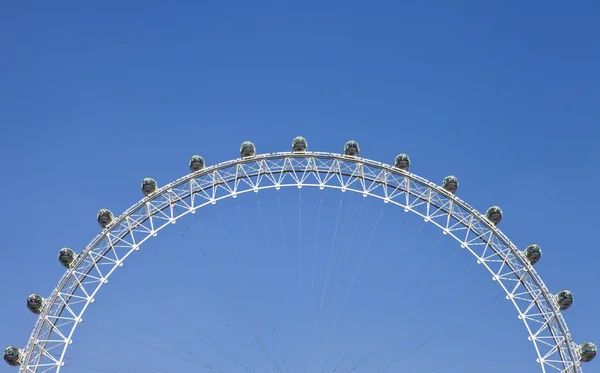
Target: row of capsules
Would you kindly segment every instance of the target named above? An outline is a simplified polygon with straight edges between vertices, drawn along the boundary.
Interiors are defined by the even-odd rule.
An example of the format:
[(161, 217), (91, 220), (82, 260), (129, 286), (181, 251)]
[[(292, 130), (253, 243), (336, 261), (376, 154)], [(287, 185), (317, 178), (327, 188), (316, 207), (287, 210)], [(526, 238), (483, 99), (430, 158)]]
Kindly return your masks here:
[[(15, 346), (8, 346), (4, 351), (4, 359), (10, 366), (20, 366), (22, 358), (23, 351)], [(573, 303), (574, 298), (572, 292), (568, 290), (562, 290), (555, 295), (555, 299), (558, 309), (562, 311), (568, 309)], [(579, 346), (580, 358), (582, 362), (588, 362), (594, 359), (597, 353), (597, 346), (591, 342), (585, 342)], [(542, 251), (539, 245), (531, 243), (522, 253), (530, 265), (534, 265), (541, 259)], [(40, 314), (45, 304), (45, 300), (40, 294), (32, 294), (27, 297), (27, 307), (33, 314)], [(72, 267), (78, 255), (70, 248), (62, 248), (59, 252), (58, 261), (68, 269)], [(97, 214), (97, 222), (103, 229), (109, 227), (114, 221), (114, 214), (109, 209), (100, 209)], [(405, 172), (409, 171), (411, 163), (410, 157), (404, 153), (399, 153), (394, 160), (394, 168)], [(496, 227), (502, 219), (503, 215), (502, 209), (498, 206), (492, 206), (486, 212), (485, 217)], [(456, 193), (459, 185), (458, 178), (453, 175), (448, 175), (443, 179), (441, 187), (452, 194)], [(205, 169), (205, 161), (200, 155), (193, 155), (188, 162), (191, 173), (196, 173)], [(155, 193), (158, 189), (157, 182), (151, 178), (144, 178), (141, 187), (143, 194), (147, 197)], [(257, 154), (255, 145), (249, 141), (244, 141), (240, 147), (240, 156), (244, 159), (253, 157)], [(358, 157), (360, 152), (359, 144), (352, 140), (345, 143), (343, 151), (344, 156), (351, 157)], [(308, 151), (306, 138), (299, 136), (292, 140), (292, 152), (300, 153)]]

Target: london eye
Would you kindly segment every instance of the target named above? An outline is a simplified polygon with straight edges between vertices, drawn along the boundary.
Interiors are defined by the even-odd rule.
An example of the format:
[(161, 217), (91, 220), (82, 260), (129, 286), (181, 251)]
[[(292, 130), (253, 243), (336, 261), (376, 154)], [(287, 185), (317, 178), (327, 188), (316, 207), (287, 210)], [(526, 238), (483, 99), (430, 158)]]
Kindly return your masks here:
[(502, 207), (493, 205), (483, 212), (478, 211), (459, 197), (459, 178), (454, 175), (447, 175), (436, 183), (414, 174), (410, 156), (401, 152), (388, 164), (363, 158), (357, 141), (347, 141), (341, 153), (309, 151), (306, 139), (297, 136), (292, 142), (290, 151), (259, 154), (252, 142), (246, 141), (241, 144), (238, 158), (210, 166), (206, 165), (203, 156), (195, 155), (189, 159), (189, 174), (161, 186), (154, 178), (144, 178), (141, 183), (143, 198), (122, 213), (116, 214), (106, 208), (99, 209), (96, 219), (101, 231), (81, 250), (65, 247), (58, 251), (58, 261), (66, 270), (51, 293), (46, 295), (34, 293), (26, 297), (26, 307), (38, 317), (26, 346), (7, 346), (3, 355), (5, 362), (23, 372), (59, 372), (65, 365), (65, 357), (85, 312), (93, 305), (98, 294), (113, 274), (133, 254), (165, 228), (174, 225), (179, 219), (227, 199), (250, 194), (267, 193), (285, 188), (328, 190), (355, 194), (415, 215), (428, 225), (434, 226), (445, 236), (454, 239), (463, 250), (473, 256), (478, 266), (486, 270), (515, 310), (537, 355), (534, 359), (542, 372), (583, 372), (582, 363), (593, 361), (598, 349), (592, 342), (575, 339), (570, 333), (563, 311), (576, 306), (574, 291), (563, 289), (548, 289), (535, 267), (542, 257), (542, 248), (534, 242), (518, 248), (499, 228), (504, 218)]

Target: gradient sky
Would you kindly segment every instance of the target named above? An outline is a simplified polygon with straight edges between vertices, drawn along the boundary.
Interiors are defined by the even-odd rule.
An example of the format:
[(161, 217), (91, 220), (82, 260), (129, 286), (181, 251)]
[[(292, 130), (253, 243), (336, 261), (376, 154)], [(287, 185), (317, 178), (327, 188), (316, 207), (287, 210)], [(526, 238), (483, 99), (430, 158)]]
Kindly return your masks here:
[[(551, 290), (572, 289), (576, 304), (564, 314), (576, 340), (600, 340), (598, 284), (597, 202), (593, 188), (600, 183), (599, 165), (600, 7), (599, 2), (519, 1), (374, 1), (368, 2), (190, 1), (20, 2), (6, 0), (0, 12), (0, 159), (3, 165), (0, 190), (5, 197), (0, 232), (5, 260), (0, 263), (0, 279), (5, 285), (0, 310), (0, 343), (24, 345), (36, 320), (24, 306), (29, 292), (49, 294), (63, 272), (55, 256), (62, 245), (80, 250), (99, 232), (94, 213), (103, 206), (119, 214), (140, 198), (139, 183), (147, 175), (164, 184), (186, 173), (188, 156), (199, 153), (209, 165), (237, 157), (240, 142), (254, 140), (259, 153), (288, 150), (293, 136), (306, 136), (311, 150), (341, 152), (345, 140), (359, 140), (363, 157), (390, 163), (398, 152), (410, 153), (414, 172), (437, 183), (450, 172), (460, 178), (459, 196), (481, 211), (496, 203), (506, 212), (501, 228), (520, 248), (534, 241), (542, 246), (545, 256), (536, 267)], [(141, 372), (150, 370), (170, 372), (198, 369), (188, 361), (157, 351), (170, 349), (184, 355), (181, 344), (221, 366), (227, 373), (244, 370), (215, 350), (216, 343), (248, 360), (257, 353), (229, 292), (246, 305), (254, 323), (260, 326), (272, 353), (289, 362), (290, 373), (319, 372), (331, 354), (326, 373), (348, 352), (356, 360), (399, 329), (416, 328), (409, 341), (362, 371), (374, 371), (436, 334), (428, 347), (415, 352), (388, 371), (402, 367), (416, 373), (462, 371), (535, 372), (535, 354), (508, 303), (493, 303), (500, 289), (462, 252), (405, 306), (406, 294), (412, 294), (454, 251), (453, 243), (431, 229), (415, 234), (422, 222), (415, 217), (403, 219), (403, 211), (381, 213), (381, 204), (335, 193), (325, 195), (322, 236), (315, 236), (319, 192), (292, 190), (224, 202), (220, 210), (208, 210), (186, 223), (199, 228), (184, 238), (182, 225), (166, 231), (106, 287), (78, 333), (65, 372)], [(323, 334), (313, 333), (314, 314), (303, 313), (309, 302), (320, 297), (320, 284), (299, 298), (298, 277), (285, 271), (299, 240), (281, 238), (301, 234), (307, 251), (321, 239), (330, 246), (339, 204), (348, 223), (337, 238), (339, 246), (361, 252), (375, 229), (373, 245), (383, 253), (364, 266), (333, 334), (333, 317), (324, 319)], [(226, 286), (209, 275), (210, 265), (191, 247), (201, 242), (214, 251), (213, 261), (231, 284)], [(340, 289), (327, 294), (327, 305), (337, 303), (356, 267), (338, 261)], [(386, 270), (397, 269), (396, 262), (407, 268), (384, 285), (373, 282)], [(259, 231), (267, 228), (279, 255), (269, 256)], [(243, 249), (242, 264), (218, 249), (231, 246)], [(261, 201), (269, 219), (259, 224), (257, 202)], [(395, 257), (398, 247), (413, 249), (407, 257)], [(366, 211), (364, 220), (346, 211)], [(491, 351), (485, 356), (478, 355), (487, 342)], [(2, 373), (16, 370), (0, 363)], [(144, 348), (131, 337), (157, 348)], [(243, 271), (256, 274), (248, 283)], [(460, 360), (472, 353), (481, 359)], [(297, 220), (301, 203), (302, 224)]]

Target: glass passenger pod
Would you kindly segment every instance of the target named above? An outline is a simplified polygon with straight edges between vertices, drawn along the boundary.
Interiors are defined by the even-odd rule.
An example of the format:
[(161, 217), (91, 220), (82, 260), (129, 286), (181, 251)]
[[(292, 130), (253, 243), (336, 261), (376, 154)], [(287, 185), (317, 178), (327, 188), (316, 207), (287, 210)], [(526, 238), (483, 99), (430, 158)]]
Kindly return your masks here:
[(579, 350), (581, 362), (589, 362), (593, 360), (596, 356), (597, 354), (597, 347), (594, 343), (590, 342), (584, 342), (579, 346)]
[(106, 228), (107, 227), (113, 222), (114, 218), (114, 217), (111, 211), (107, 209), (100, 209), (97, 214), (97, 220), (99, 224), (102, 228)]
[(495, 225), (498, 225), (502, 219), (503, 215), (502, 209), (498, 206), (492, 206), (487, 210), (486, 214), (486, 218)]
[(70, 248), (64, 248), (60, 249), (58, 258), (60, 263), (66, 268), (70, 268), (77, 257), (76, 253)]
[(36, 314), (40, 314), (45, 302), (44, 298), (38, 294), (30, 294), (27, 298), (27, 307), (32, 313)]
[(408, 155), (404, 153), (400, 153), (395, 157), (394, 166), (399, 169), (406, 171), (408, 171), (410, 167), (410, 159)]
[(562, 290), (555, 296), (558, 307), (561, 311), (566, 310), (570, 307), (573, 303), (574, 298), (572, 293), (568, 290)]
[(349, 156), (357, 157), (359, 154), (359, 150), (360, 152), (359, 146), (357, 142), (353, 140), (346, 142), (344, 146), (344, 155)]
[(141, 185), (141, 189), (144, 195), (148, 196), (152, 194), (157, 191), (158, 187), (156, 182), (154, 179), (150, 178), (144, 178)]
[(22, 350), (15, 346), (9, 346), (4, 349), (3, 356), (4, 361), (10, 365), (11, 366), (20, 366), (22, 359)]
[(240, 150), (240, 154), (242, 158), (253, 157), (256, 153), (255, 145), (252, 142), (248, 141), (244, 141), (241, 145)]
[(530, 264), (533, 265), (535, 264), (540, 260), (542, 255), (542, 251), (540, 247), (536, 244), (530, 244), (523, 252), (524, 255)]
[(194, 156), (190, 157), (189, 163), (189, 167), (191, 172), (197, 172), (203, 170), (205, 167), (205, 162), (203, 158), (201, 156), (197, 155), (192, 155)]
[(293, 139), (292, 144), (292, 151), (295, 152), (303, 152), (307, 151), (307, 142), (305, 138), (301, 136), (298, 136)]
[(459, 184), (458, 179), (456, 176), (452, 175), (447, 175), (443, 180), (442, 184), (442, 188), (448, 191), (454, 195), (457, 191)]

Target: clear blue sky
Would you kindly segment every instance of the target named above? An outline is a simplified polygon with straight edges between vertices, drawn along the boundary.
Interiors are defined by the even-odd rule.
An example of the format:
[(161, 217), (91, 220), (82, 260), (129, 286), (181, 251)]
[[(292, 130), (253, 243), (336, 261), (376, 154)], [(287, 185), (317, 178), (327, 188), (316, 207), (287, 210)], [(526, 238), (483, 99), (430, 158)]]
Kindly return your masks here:
[[(0, 15), (0, 148), (3, 212), (0, 222), (4, 260), (0, 262), (0, 280), (5, 284), (0, 309), (0, 344), (25, 344), (36, 319), (24, 306), (30, 291), (48, 295), (63, 272), (56, 258), (59, 247), (83, 248), (98, 232), (95, 211), (106, 206), (118, 214), (140, 198), (139, 182), (150, 175), (162, 185), (186, 173), (188, 156), (199, 152), (211, 164), (237, 157), (240, 142), (252, 139), (260, 152), (288, 150), (293, 136), (305, 135), (312, 150), (341, 151), (345, 140), (358, 139), (364, 157), (390, 163), (399, 151), (411, 154), (414, 172), (437, 182), (450, 173), (460, 176), (460, 196), (481, 211), (496, 203), (506, 211), (501, 227), (520, 248), (537, 241), (545, 252), (537, 268), (551, 290), (570, 289), (575, 293), (575, 305), (564, 314), (577, 341), (600, 340), (598, 285), (597, 198), (599, 152), (600, 6), (597, 2), (521, 1), (394, 1), (348, 2), (218, 1), (164, 3), (159, 1), (47, 2), (4, 1)], [(455, 244), (429, 228), (414, 236), (422, 221), (398, 211), (384, 211), (369, 260), (363, 267), (333, 334), (333, 322), (351, 274), (382, 209), (379, 203), (336, 193), (325, 195), (320, 239), (315, 234), (319, 193), (302, 190), (303, 221), (299, 224), (297, 190), (260, 195), (268, 220), (259, 223), (256, 196), (223, 203), (218, 211), (210, 209), (186, 221), (194, 233), (181, 236), (184, 225), (177, 225), (152, 242), (104, 288), (76, 336), (65, 372), (147, 372), (152, 365), (157, 373), (200, 369), (197, 365), (155, 349), (186, 355), (181, 346), (228, 372), (245, 371), (216, 351), (215, 343), (254, 368), (252, 356), (261, 356), (229, 294), (244, 306), (282, 368), (284, 358), (291, 373), (318, 372), (332, 371), (347, 352), (350, 356), (337, 371), (343, 371), (392, 336), (412, 335), (354, 372), (374, 371), (426, 341), (430, 342), (389, 369), (416, 372), (535, 372), (534, 353), (513, 310), (506, 301), (492, 300), (500, 291), (466, 253), (461, 252), (404, 306), (404, 298), (418, 288), (454, 251)], [(285, 270), (294, 264), (300, 225), (305, 249), (312, 250), (318, 240), (330, 246), (339, 204), (348, 222), (335, 241), (348, 250), (350, 263), (336, 261), (338, 287), (327, 293), (323, 321), (315, 334), (314, 314), (305, 310), (320, 295), (321, 283), (299, 295), (297, 272)], [(194, 248), (202, 242), (229, 285), (215, 277), (208, 262)], [(270, 255), (259, 232), (266, 228), (277, 255)], [(241, 267), (230, 250), (230, 242), (242, 249)], [(381, 274), (402, 267), (385, 283)], [(15, 370), (1, 363), (1, 373)], [(364, 211), (363, 218), (348, 211)]]

